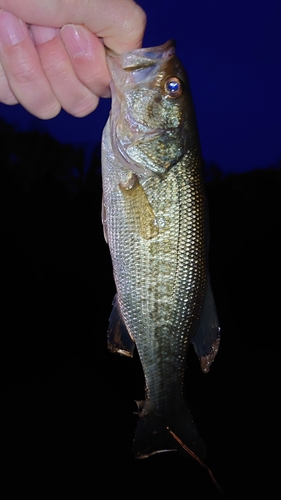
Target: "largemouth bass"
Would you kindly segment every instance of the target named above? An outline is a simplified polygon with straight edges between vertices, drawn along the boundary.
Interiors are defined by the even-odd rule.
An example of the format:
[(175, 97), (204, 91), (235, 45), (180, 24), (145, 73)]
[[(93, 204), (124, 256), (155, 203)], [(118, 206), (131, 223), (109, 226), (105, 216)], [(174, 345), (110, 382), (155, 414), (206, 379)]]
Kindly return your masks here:
[(173, 433), (200, 458), (205, 456), (205, 445), (198, 433), (184, 397), (184, 379), (188, 346), (193, 343), (203, 371), (207, 372), (218, 351), (220, 330), (208, 272), (208, 224), (200, 147), (194, 110), (187, 77), (183, 67), (175, 53), (174, 43), (170, 41), (161, 46), (139, 49), (119, 55), (108, 52), (107, 59), (112, 78), (112, 103), (111, 112), (103, 133), (102, 144), (103, 218), (104, 232), (111, 254), (116, 291), (108, 332), (108, 345), (110, 350), (131, 356), (136, 345), (144, 373), (146, 389), (145, 401), (138, 403), (140, 416), (134, 438), (134, 453), (137, 458), (144, 458), (159, 452), (183, 450), (171, 434)]

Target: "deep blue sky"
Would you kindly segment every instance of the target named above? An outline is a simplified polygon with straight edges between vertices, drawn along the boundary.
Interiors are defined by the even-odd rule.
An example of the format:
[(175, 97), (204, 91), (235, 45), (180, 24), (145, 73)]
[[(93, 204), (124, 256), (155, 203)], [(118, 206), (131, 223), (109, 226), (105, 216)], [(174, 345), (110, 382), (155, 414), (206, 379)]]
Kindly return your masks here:
[[(145, 46), (160, 45), (172, 37), (177, 43), (177, 52), (188, 72), (197, 114), (203, 157), (207, 163), (216, 163), (224, 173), (246, 171), (258, 167), (266, 167), (281, 161), (281, 0), (268, 0), (261, 2), (254, 0), (140, 0), (139, 3), (147, 13), (148, 23), (144, 42)], [(11, 107), (0, 105), (0, 116), (20, 127), (47, 130), (60, 141), (81, 145), (85, 146), (88, 159), (101, 137), (102, 130), (109, 112), (110, 100), (103, 100), (96, 111), (86, 118), (75, 119), (62, 111), (57, 118), (47, 121), (37, 120), (18, 105)]]

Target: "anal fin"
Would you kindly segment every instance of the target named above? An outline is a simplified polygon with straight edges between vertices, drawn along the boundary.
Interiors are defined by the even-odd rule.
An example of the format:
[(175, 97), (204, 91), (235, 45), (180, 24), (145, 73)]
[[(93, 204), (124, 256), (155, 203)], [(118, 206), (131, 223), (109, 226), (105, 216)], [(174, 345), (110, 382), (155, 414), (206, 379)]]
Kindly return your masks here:
[(210, 281), (210, 278), (208, 277), (206, 292), (202, 308), (198, 329), (191, 341), (194, 347), (194, 349), (200, 362), (202, 371), (206, 374), (209, 370), (211, 365), (214, 360), (219, 348), (220, 340), (220, 329), (218, 317)]
[(129, 357), (133, 357), (133, 352), (135, 347), (135, 343), (131, 337), (126, 327), (121, 314), (118, 302), (117, 294), (116, 294), (113, 301), (113, 308), (109, 320), (109, 326), (107, 334), (108, 347), (111, 352), (115, 352)]

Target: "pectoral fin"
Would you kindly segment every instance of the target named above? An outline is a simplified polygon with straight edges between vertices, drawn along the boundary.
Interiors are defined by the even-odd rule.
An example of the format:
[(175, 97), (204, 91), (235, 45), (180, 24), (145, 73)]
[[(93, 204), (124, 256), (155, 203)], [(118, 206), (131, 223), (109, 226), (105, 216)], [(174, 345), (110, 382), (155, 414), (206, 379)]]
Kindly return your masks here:
[(133, 353), (135, 346), (135, 342), (131, 337), (126, 327), (121, 314), (119, 306), (118, 301), (117, 295), (115, 295), (113, 302), (113, 308), (109, 320), (109, 326), (107, 334), (108, 347), (111, 352), (115, 352), (129, 357), (133, 357)]
[(211, 365), (214, 360), (219, 348), (220, 338), (220, 328), (217, 313), (210, 281), (208, 277), (208, 281), (199, 324), (197, 332), (191, 341), (193, 345), (198, 358), (200, 362), (202, 371), (206, 374), (209, 370)]
[(126, 204), (128, 215), (127, 214), (128, 220), (132, 219), (132, 226), (137, 233), (143, 238), (147, 240), (151, 239), (157, 236), (160, 231), (155, 223), (156, 218), (146, 193), (139, 181), (138, 176), (133, 174), (128, 179), (127, 183), (119, 184), (119, 188), (123, 194)]

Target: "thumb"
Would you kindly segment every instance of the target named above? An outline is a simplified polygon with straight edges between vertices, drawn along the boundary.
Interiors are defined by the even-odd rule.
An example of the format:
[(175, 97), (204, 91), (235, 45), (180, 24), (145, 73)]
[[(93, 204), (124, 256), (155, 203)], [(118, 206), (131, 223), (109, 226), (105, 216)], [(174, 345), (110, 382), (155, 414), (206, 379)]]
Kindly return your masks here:
[(128, 50), (132, 50), (141, 46), (146, 23), (146, 15), (139, 5), (132, 0), (24, 0), (0, 0), (0, 8), (13, 14), (28, 24), (32, 24), (57, 28), (61, 28), (64, 24), (82, 24), (99, 37), (102, 38), (105, 45), (116, 52), (121, 53)]

